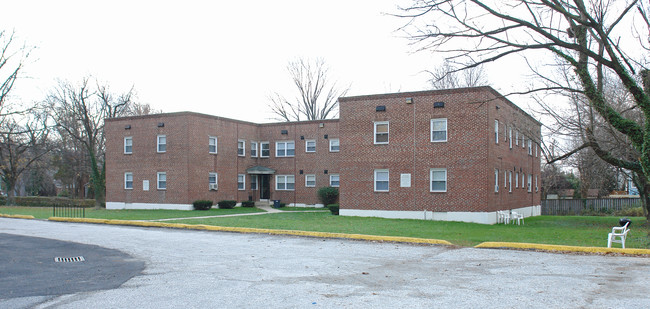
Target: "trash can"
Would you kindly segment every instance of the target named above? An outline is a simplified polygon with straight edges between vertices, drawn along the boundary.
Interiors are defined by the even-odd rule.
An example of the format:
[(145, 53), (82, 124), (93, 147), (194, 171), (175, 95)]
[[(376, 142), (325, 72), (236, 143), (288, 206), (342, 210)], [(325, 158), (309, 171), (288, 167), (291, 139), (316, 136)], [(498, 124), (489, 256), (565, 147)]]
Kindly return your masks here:
[(273, 200), (273, 207), (276, 208), (280, 208), (280, 200)]
[(619, 219), (619, 225), (621, 226), (625, 226), (625, 224), (629, 223), (628, 225), (628, 229), (631, 225), (631, 220), (627, 218), (623, 218)]

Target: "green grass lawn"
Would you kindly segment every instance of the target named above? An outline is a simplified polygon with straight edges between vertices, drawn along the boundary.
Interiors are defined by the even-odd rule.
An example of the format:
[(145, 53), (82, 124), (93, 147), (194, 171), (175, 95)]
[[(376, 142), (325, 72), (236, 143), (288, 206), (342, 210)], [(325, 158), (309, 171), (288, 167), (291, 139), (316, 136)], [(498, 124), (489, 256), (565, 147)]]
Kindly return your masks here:
[[(455, 222), (335, 216), (327, 212), (299, 212), (308, 208), (284, 208), (285, 212), (258, 216), (248, 216), (178, 220), (173, 223), (201, 224), (221, 226), (261, 228), (363, 234), (371, 235), (398, 236), (439, 239), (446, 240), (461, 246), (472, 246), (482, 242), (491, 241), (518, 242), (565, 245), (605, 247), (607, 234), (613, 226), (618, 225), (618, 217), (578, 216), (542, 216), (526, 218), (525, 225), (489, 225)], [(138, 220), (148, 220), (205, 216), (211, 216), (241, 213), (264, 212), (257, 208), (248, 208), (238, 207), (234, 209), (213, 209), (205, 211), (153, 210), (124, 210), (86, 209), (87, 218)], [(628, 248), (650, 248), (650, 228), (642, 225), (647, 221), (642, 217), (634, 217), (632, 221), (631, 229), (626, 244)], [(0, 213), (30, 215), (43, 219), (52, 216), (52, 208), (0, 206)]]
[[(254, 207), (237, 207), (233, 209), (212, 209), (205, 211), (201, 211), (195, 210), (191, 211), (177, 210), (115, 210), (97, 209), (89, 208), (84, 211), (87, 218), (108, 219), (135, 220), (150, 220), (174, 218), (226, 215), (230, 214), (249, 213), (263, 212), (265, 211)], [(46, 219), (53, 216), (53, 212), (52, 207), (20, 207), (0, 206), (0, 213), (7, 214), (33, 215), (35, 218)]]
[[(527, 218), (524, 225), (490, 225), (454, 222), (354, 217), (334, 216), (328, 213), (292, 213), (288, 212), (261, 216), (249, 216), (221, 218), (179, 220), (178, 223), (199, 224), (224, 226), (262, 228), (362, 234), (373, 235), (396, 236), (442, 239), (461, 246), (472, 246), (482, 242), (495, 241), (605, 247), (607, 234), (613, 226), (618, 225), (618, 217), (543, 216)], [(627, 248), (650, 248), (649, 228), (640, 226), (645, 222), (645, 217), (634, 218), (626, 244)]]

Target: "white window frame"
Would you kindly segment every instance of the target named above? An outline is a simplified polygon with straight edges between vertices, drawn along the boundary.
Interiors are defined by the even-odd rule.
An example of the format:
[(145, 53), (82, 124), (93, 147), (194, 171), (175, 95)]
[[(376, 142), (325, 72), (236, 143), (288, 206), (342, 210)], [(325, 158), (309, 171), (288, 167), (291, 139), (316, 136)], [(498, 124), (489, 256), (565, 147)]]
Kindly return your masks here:
[(253, 157), (258, 157), (258, 142), (254, 141), (251, 141), (250, 144), (250, 156)]
[[(218, 173), (214, 172), (210, 172), (209, 174), (208, 181), (209, 185), (215, 184), (214, 185), (216, 186), (216, 190), (218, 190)], [(214, 175), (214, 182), (211, 182), (211, 179)]]
[[(329, 151), (332, 152), (339, 152), (340, 150), (340, 142), (339, 138), (334, 138), (329, 140)], [(337, 148), (334, 148), (335, 147)]]
[[(133, 173), (131, 172), (125, 172), (124, 175), (124, 189), (129, 190), (133, 190), (133, 184), (134, 182), (133, 177)], [(129, 185), (130, 183), (130, 187)]]
[(258, 175), (251, 175), (250, 178), (251, 182), (250, 183), (250, 190), (257, 191), (259, 187), (258, 180)]
[(510, 127), (508, 132), (509, 136), (508, 138), (509, 140), (509, 147), (511, 150), (513, 146), (512, 139), (512, 127)]
[[(166, 172), (157, 172), (157, 190), (166, 190), (167, 188), (167, 181)], [(164, 187), (161, 187), (161, 181), (164, 181)], [(164, 178), (164, 180), (160, 179), (163, 178)]]
[[(447, 169), (445, 168), (431, 168), (430, 171), (429, 176), (430, 176), (429, 180), (430, 188), (430, 192), (436, 192), (438, 193), (443, 192), (447, 192), (448, 188), (448, 178)], [(444, 172), (444, 179), (445, 189), (443, 190), (434, 190), (433, 186), (434, 178), (434, 172)], [(434, 181), (442, 181), (438, 179)]]
[(519, 188), (519, 174), (517, 171), (515, 174), (515, 188)]
[[(315, 187), (316, 185), (316, 175), (314, 174), (308, 174), (306, 175), (305, 176), (305, 187)], [(310, 186), (309, 182), (310, 182), (310, 178), (312, 178), (313, 185), (312, 183)]]
[(535, 192), (538, 192), (539, 191), (538, 182), (538, 175), (535, 175)]
[[(447, 142), (448, 140), (448, 119), (446, 118), (436, 118), (430, 120), (430, 141), (433, 142)], [(443, 122), (444, 124), (445, 139), (443, 140), (434, 140), (434, 132), (433, 128), (434, 122)], [(441, 131), (437, 131), (435, 132), (439, 132)]]
[[(338, 174), (330, 174), (329, 181), (329, 185), (332, 187), (340, 187), (340, 175)], [(335, 177), (339, 180), (335, 181), (339, 183), (335, 185), (334, 182), (333, 178), (335, 178)]]
[[(262, 141), (264, 142), (260, 142), (260, 158), (269, 158), (270, 156), (270, 142), (266, 141)], [(265, 144), (267, 147), (266, 146), (267, 155), (264, 155), (264, 148)]]
[[(209, 136), (209, 153), (212, 154), (217, 154), (218, 152), (218, 138), (215, 136)], [(213, 149), (210, 149), (213, 145), (214, 147), (214, 151), (211, 150)]]
[(246, 140), (242, 139), (238, 139), (237, 146), (237, 155), (241, 157), (245, 157), (246, 147), (245, 148), (246, 142)]
[[(390, 188), (390, 174), (388, 169), (375, 169), (374, 172), (374, 176), (373, 180), (374, 186), (374, 191), (377, 192), (389, 192)], [(379, 181), (384, 182), (386, 182), (386, 189), (381, 189), (381, 190), (377, 188), (377, 185)], [(385, 180), (378, 180), (378, 174), (380, 173), (385, 173), (387, 179)]]
[(495, 144), (499, 144), (499, 121), (495, 119), (494, 126), (495, 140)]
[[(316, 151), (316, 140), (314, 139), (306, 139), (305, 142), (305, 152), (308, 153), (315, 153)], [(310, 150), (310, 143), (313, 143), (313, 150)]]
[[(157, 138), (157, 153), (165, 153), (167, 148), (166, 145), (167, 147), (166, 135), (158, 135)], [(164, 139), (164, 143), (161, 143), (161, 139)], [(161, 146), (164, 146), (164, 149), (162, 150), (161, 151)]]
[(509, 171), (508, 174), (508, 188), (509, 188), (508, 192), (511, 193), (512, 191), (512, 171)]
[[(389, 144), (390, 128), (390, 126), (389, 121), (375, 121), (373, 126), (374, 140), (374, 144)], [(380, 125), (386, 125), (387, 129), (386, 128), (386, 133), (378, 133), (376, 128)], [(378, 134), (386, 135), (386, 141), (384, 142), (385, 141), (378, 142), (377, 139)]]
[(528, 174), (527, 183), (527, 188), (529, 193), (532, 192), (532, 174)]
[(526, 173), (523, 173), (522, 171), (521, 187), (523, 189), (527, 188), (525, 186), (525, 179)]
[(526, 137), (522, 132), (521, 141), (522, 139), (521, 144), (522, 148), (525, 148), (525, 143)]
[(238, 174), (237, 177), (237, 187), (239, 191), (241, 191), (245, 190), (246, 186), (245, 187), (246, 179), (246, 174)]
[(519, 131), (517, 130), (515, 130), (515, 146), (518, 146), (519, 144)]
[(538, 157), (538, 143), (535, 143), (535, 157)]
[[(131, 136), (127, 136), (129, 137), (124, 137), (124, 154), (132, 154), (133, 152), (133, 140)], [(127, 147), (129, 147), (131, 148), (130, 151), (127, 151)]]
[(499, 192), (499, 173), (498, 169), (495, 169), (495, 181), (494, 192), (497, 193)]
[[(295, 157), (295, 142), (293, 141), (277, 141), (275, 150), (276, 150), (276, 157)], [(284, 145), (284, 155), (280, 155), (280, 152), (279, 145)], [(293, 150), (293, 154), (291, 155), (288, 154), (290, 149)], [(293, 148), (289, 148), (289, 145), (293, 146), (291, 147)]]
[[(295, 176), (293, 175), (276, 175), (276, 191), (294, 191), (295, 189)], [(289, 189), (288, 186), (289, 184), (293, 184), (293, 188)], [(289, 182), (290, 179), (294, 180), (292, 181), (294, 182)], [(280, 188), (281, 183), (283, 186), (283, 188)]]
[(532, 140), (530, 139), (528, 139), (528, 155), (532, 156), (533, 155), (532, 152)]

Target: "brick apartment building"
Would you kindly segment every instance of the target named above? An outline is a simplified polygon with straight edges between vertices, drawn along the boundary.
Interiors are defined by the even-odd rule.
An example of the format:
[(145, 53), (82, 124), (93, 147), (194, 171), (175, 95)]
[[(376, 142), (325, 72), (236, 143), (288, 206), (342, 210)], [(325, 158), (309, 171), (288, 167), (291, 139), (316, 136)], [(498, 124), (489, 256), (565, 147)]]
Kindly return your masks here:
[(280, 200), (290, 205), (314, 205), (319, 203), (315, 192), (322, 186), (340, 186), (341, 215), (428, 219), (495, 223), (497, 210), (516, 210), (528, 216), (540, 214), (540, 160), (539, 153), (541, 124), (489, 87), (414, 92), (340, 98), (340, 120), (329, 120), (260, 124), (189, 112), (106, 119), (106, 161), (107, 209), (190, 209), (194, 200)]

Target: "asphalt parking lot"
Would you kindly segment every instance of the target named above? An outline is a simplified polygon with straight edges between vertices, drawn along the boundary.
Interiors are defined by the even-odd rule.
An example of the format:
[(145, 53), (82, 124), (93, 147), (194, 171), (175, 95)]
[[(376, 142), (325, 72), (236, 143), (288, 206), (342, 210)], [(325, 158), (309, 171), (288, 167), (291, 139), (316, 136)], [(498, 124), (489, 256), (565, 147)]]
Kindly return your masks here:
[[(143, 263), (144, 269), (120, 285), (51, 294), (43, 292), (25, 296), (4, 294), (0, 285), (0, 308), (160, 308), (197, 307), (220, 308), (330, 308), (405, 307), (510, 308), (521, 307), (538, 308), (575, 307), (604, 308), (641, 308), (650, 305), (650, 294), (646, 292), (650, 283), (650, 259), (637, 257), (560, 254), (524, 251), (465, 248), (286, 236), (84, 224), (0, 218), (0, 235), (37, 237), (85, 245), (71, 255), (97, 256), (81, 263), (90, 263), (101, 258), (100, 249), (117, 254), (119, 262)], [(28, 266), (23, 278), (5, 263), (0, 265), (0, 279), (12, 271), (14, 284), (24, 284), (24, 280), (30, 280)], [(78, 272), (80, 278), (103, 266), (98, 264)], [(2, 251), (22, 249), (1, 247)]]

